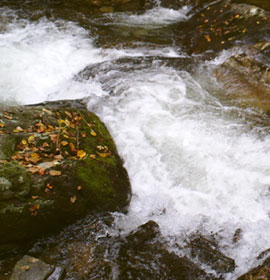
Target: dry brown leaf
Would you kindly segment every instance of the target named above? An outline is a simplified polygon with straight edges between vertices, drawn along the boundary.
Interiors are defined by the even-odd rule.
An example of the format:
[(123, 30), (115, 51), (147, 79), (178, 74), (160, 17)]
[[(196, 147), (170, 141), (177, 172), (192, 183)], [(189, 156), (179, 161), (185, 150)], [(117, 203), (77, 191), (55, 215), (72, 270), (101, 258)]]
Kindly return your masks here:
[(71, 149), (72, 152), (77, 152), (77, 149), (76, 149), (74, 144), (71, 142), (70, 141), (69, 145)]
[(45, 147), (49, 147), (49, 144), (47, 142), (43, 142), (42, 146)]
[(60, 176), (62, 174), (61, 171), (55, 170), (50, 170), (49, 173), (51, 176)]
[(59, 137), (59, 135), (57, 134), (50, 134), (50, 138), (53, 143), (56, 143), (58, 141)]

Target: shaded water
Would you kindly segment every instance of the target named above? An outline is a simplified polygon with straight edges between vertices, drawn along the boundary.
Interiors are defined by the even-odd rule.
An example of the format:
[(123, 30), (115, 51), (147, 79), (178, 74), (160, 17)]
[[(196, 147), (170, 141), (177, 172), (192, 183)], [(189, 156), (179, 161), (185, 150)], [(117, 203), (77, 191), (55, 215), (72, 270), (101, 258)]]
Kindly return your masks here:
[[(222, 252), (236, 260), (237, 268), (233, 275), (226, 275), (227, 279), (235, 279), (257, 263), (253, 261), (259, 253), (270, 247), (268, 233), (270, 226), (270, 191), (270, 149), (269, 122), (266, 115), (255, 110), (236, 107), (234, 103), (226, 99), (226, 94), (214, 77), (212, 71), (227, 58), (244, 50), (240, 46), (217, 54), (217, 58), (207, 61), (198, 55), (190, 56), (184, 52), (182, 46), (173, 42), (171, 34), (173, 25), (188, 20), (191, 6), (185, 6), (178, 10), (157, 7), (140, 14), (122, 13), (86, 16), (78, 10), (69, 20), (50, 9), (51, 15), (34, 21), (27, 18), (27, 5), (21, 10), (14, 4), (7, 8), (3, 3), (1, 9), (0, 48), (0, 102), (8, 103), (31, 104), (51, 100), (88, 98), (88, 109), (98, 114), (111, 131), (129, 174), (133, 193), (132, 200), (127, 214), (114, 213), (114, 225), (105, 229), (109, 234), (126, 233), (151, 219), (158, 223), (165, 238), (175, 244), (181, 244), (191, 233), (200, 232), (205, 235), (215, 235)], [(232, 242), (235, 231), (240, 228), (244, 231), (237, 245)]]

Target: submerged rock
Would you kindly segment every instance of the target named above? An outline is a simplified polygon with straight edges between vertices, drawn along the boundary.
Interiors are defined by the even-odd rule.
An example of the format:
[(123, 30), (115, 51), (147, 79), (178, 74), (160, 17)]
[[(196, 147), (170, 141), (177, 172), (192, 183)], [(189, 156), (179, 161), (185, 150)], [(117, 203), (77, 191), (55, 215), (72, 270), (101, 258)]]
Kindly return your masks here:
[(143, 225), (126, 237), (126, 240), (123, 244), (120, 249), (118, 261), (119, 273), (118, 279), (152, 279), (153, 275), (155, 275), (155, 279), (181, 280), (216, 279), (213, 275), (210, 275), (205, 272), (188, 258), (179, 256), (173, 252), (169, 252), (164, 244), (160, 239), (161, 235), (159, 231), (159, 227), (154, 221), (150, 221)]
[(64, 269), (60, 267), (56, 267), (52, 265), (47, 264), (40, 260), (36, 258), (27, 255), (17, 262), (15, 266), (12, 274), (10, 278), (10, 280), (59, 280), (63, 279), (64, 273)]
[(202, 236), (201, 236), (194, 238), (190, 243), (191, 253), (193, 257), (197, 257), (201, 262), (209, 266), (214, 270), (219, 273), (224, 273), (233, 272), (235, 268), (235, 261), (232, 259), (226, 256), (221, 252), (218, 249), (218, 245), (213, 242), (209, 240)]
[(270, 113), (270, 67), (250, 56), (246, 54), (236, 55), (230, 58), (221, 65), (218, 69), (216, 73), (217, 79), (219, 80), (226, 91), (227, 97), (232, 99), (237, 104), (244, 107), (251, 107), (256, 108), (265, 112), (266, 113)]
[(5, 226), (0, 228), (0, 246), (10, 243), (30, 238), (58, 228), (63, 225), (85, 215), (88, 211), (123, 211), (129, 202), (130, 196), (130, 186), (128, 176), (111, 137), (104, 124), (99, 120), (97, 116), (83, 108), (78, 108), (59, 103), (42, 106), (16, 107), (0, 108), (0, 224)]

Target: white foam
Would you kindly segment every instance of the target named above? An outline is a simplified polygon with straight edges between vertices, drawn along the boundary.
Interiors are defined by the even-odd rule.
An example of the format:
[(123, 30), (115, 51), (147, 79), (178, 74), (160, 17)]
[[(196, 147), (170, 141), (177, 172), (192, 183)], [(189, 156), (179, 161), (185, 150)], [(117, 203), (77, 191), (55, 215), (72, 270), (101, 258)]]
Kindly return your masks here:
[(187, 15), (191, 7), (184, 6), (182, 9), (176, 10), (166, 8), (158, 7), (146, 11), (145, 13), (137, 15), (132, 14), (130, 15), (123, 13), (115, 14), (111, 15), (107, 15), (107, 17), (112, 17), (117, 24), (130, 26), (137, 27), (143, 27), (149, 29), (156, 28), (167, 25), (177, 22), (186, 20), (188, 18)]
[[(10, 24), (7, 29), (8, 31), (0, 35), (0, 99), (5, 102), (18, 102), (22, 104), (28, 104), (41, 102), (47, 100), (48, 96), (63, 89), (72, 80), (73, 76), (89, 64), (99, 62), (103, 60), (99, 50), (93, 47), (92, 42), (87, 36), (87, 32), (73, 24), (65, 22), (52, 23), (45, 20), (36, 24), (26, 23), (22, 25), (20, 22)], [(65, 98), (74, 98), (74, 94), (66, 92)], [(76, 94), (76, 97), (82, 97), (82, 94)]]
[[(198, 83), (186, 72), (177, 72), (170, 68), (154, 67), (145, 71), (138, 71), (131, 74), (122, 74), (121, 81), (115, 91), (123, 92), (124, 87), (124, 94), (107, 98), (105, 102), (100, 101), (100, 107), (95, 109), (110, 128), (130, 175), (133, 192), (133, 197), (127, 217), (119, 218), (119, 226), (125, 230), (129, 230), (150, 219), (157, 221), (161, 227), (163, 233), (168, 236), (184, 236), (189, 233), (199, 231), (206, 234), (218, 233), (225, 238), (221, 243), (226, 254), (235, 258), (239, 267), (235, 275), (229, 275), (229, 280), (246, 271), (252, 265), (252, 261), (259, 252), (270, 247), (268, 237), (270, 205), (269, 189), (270, 181), (270, 137), (261, 140), (251, 132), (247, 133), (244, 124), (240, 122), (232, 123), (230, 113), (224, 115), (223, 108), (217, 100), (202, 89)], [(234, 231), (239, 228), (243, 229), (243, 238), (237, 247), (232, 241)]]

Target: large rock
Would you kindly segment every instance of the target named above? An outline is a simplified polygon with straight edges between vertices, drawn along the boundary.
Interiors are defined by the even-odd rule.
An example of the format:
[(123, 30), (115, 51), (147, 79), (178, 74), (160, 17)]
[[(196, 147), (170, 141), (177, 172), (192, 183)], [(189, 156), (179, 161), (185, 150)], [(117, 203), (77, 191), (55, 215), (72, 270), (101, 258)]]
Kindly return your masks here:
[(0, 224), (5, 226), (0, 226), (0, 246), (12, 242), (30, 238), (57, 228), (84, 215), (91, 210), (95, 211), (114, 210), (120, 211), (124, 210), (130, 200), (130, 186), (128, 176), (111, 137), (104, 124), (99, 120), (97, 116), (83, 108), (78, 109), (67, 105), (51, 104), (52, 105), (38, 106), (0, 108)]
[(25, 255), (22, 259), (17, 262), (13, 270), (10, 280), (59, 280), (63, 279), (64, 273), (64, 269), (60, 267), (56, 267), (45, 263), (39, 259), (29, 256)]
[[(246, 54), (236, 55), (230, 58), (222, 64), (222, 66), (218, 68), (216, 74), (218, 79), (226, 91), (227, 97), (233, 101), (240, 106), (247, 107), (252, 107), (263, 111), (266, 113), (270, 113), (270, 67), (266, 65), (252, 57)], [(260, 45), (255, 45), (258, 47)]]
[(204, 5), (198, 5), (193, 8), (190, 13), (190, 18), (185, 22), (180, 22), (174, 26), (175, 39), (180, 45), (184, 45), (186, 51), (191, 54), (194, 53), (205, 53), (215, 55), (216, 52), (246, 43), (253, 44), (268, 37), (270, 28), (269, 12), (259, 7), (242, 3), (233, 3), (228, 0), (221, 1), (203, 1)]

